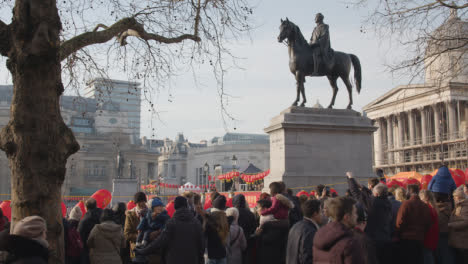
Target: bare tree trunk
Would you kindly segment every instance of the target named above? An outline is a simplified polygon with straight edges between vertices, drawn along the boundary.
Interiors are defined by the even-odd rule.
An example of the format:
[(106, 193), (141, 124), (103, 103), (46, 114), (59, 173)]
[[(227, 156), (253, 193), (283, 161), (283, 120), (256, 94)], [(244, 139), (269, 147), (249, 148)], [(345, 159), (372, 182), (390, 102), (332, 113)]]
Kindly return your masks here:
[(48, 231), (47, 235), (51, 251), (51, 257), (48, 263), (63, 263), (64, 256), (63, 241), (63, 232), (61, 210), (61, 188), (65, 175), (67, 158), (80, 148), (71, 131), (64, 123), (60, 113), (59, 98), (63, 91), (63, 87), (61, 79), (61, 66), (59, 56), (59, 33), (62, 28), (55, 1), (51, 0), (38, 1), (16, 0), (13, 21), (11, 25), (11, 47), (8, 56), (7, 66), (13, 77), (14, 90), (10, 113), (11, 118), (7, 126), (0, 133), (0, 148), (5, 151), (8, 157), (12, 176), (12, 224), (27, 216), (34, 215), (41, 215), (47, 222)]

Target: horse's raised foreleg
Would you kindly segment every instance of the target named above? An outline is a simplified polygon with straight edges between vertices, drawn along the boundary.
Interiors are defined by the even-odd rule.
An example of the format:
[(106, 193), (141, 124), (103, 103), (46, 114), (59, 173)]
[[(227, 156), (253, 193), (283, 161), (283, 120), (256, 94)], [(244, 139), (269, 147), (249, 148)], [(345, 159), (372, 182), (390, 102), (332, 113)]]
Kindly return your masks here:
[(301, 74), (299, 77), (301, 77), (297, 80), (301, 80), (299, 82), (299, 88), (300, 88), (299, 90), (302, 95), (302, 100), (303, 98), (301, 105), (299, 106), (304, 107), (305, 107), (305, 103), (307, 102), (306, 100), (304, 84), (305, 80), (305, 76)]
[(345, 77), (347, 78), (342, 78), (342, 79), (346, 86), (349, 94), (349, 105), (348, 103), (347, 109), (352, 109), (353, 100), (352, 97), (352, 85), (349, 79), (349, 77)]
[(327, 77), (329, 80), (331, 86), (333, 90), (333, 94), (332, 99), (328, 108), (333, 108), (338, 90), (337, 83), (337, 76), (327, 76)]

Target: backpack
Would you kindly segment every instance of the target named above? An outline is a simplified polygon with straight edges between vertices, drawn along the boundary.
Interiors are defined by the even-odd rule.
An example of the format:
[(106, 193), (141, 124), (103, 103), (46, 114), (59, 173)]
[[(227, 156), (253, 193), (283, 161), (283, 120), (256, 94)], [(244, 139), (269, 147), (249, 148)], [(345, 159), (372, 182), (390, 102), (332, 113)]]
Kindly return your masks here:
[(70, 228), (67, 233), (67, 240), (66, 255), (69, 256), (76, 257), (80, 256), (83, 249), (83, 244), (79, 233), (76, 228)]

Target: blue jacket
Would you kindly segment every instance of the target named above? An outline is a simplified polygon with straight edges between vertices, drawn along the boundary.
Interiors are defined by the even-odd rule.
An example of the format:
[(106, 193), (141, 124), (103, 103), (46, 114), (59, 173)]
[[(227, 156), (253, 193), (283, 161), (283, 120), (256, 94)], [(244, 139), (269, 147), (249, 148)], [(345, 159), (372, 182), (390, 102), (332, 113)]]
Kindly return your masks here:
[(447, 194), (452, 194), (452, 192), (456, 189), (456, 185), (452, 177), (448, 168), (444, 166), (440, 168), (439, 169), (435, 176), (433, 177), (428, 186), (428, 190), (435, 192)]
[(170, 218), (166, 210), (157, 215), (155, 219), (152, 219), (152, 212), (153, 211), (149, 210), (146, 216), (142, 219), (137, 227), (137, 230), (141, 230), (143, 232), (150, 231), (148, 230), (154, 231), (162, 229), (164, 229), (166, 223)]

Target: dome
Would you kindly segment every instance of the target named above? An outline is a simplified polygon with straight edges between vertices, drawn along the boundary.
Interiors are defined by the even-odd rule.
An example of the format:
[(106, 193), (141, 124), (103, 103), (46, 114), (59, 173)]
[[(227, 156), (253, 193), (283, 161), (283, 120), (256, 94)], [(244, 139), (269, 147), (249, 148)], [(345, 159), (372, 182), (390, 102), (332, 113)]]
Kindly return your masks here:
[(468, 34), (468, 21), (465, 21), (458, 17), (456, 10), (452, 8), (449, 18), (430, 35), (429, 38), (425, 54), (425, 77), (426, 83), (459, 82), (468, 82), (468, 45), (466, 41), (466, 37)]
[(318, 99), (316, 103), (313, 107), (312, 105), (312, 108), (320, 108), (320, 109), (324, 107), (319, 103), (319, 101)]

